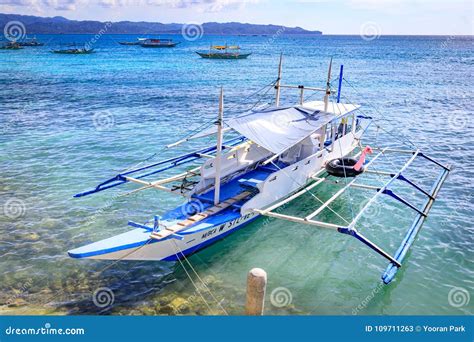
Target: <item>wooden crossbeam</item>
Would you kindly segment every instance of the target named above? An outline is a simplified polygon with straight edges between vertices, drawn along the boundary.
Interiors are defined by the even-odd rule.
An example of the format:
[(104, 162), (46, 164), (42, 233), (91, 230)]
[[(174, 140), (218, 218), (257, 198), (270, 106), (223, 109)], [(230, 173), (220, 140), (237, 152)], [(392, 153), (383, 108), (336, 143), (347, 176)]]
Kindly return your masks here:
[(365, 189), (370, 190), (374, 190), (378, 191), (380, 188), (380, 186), (377, 187), (377, 186), (366, 185), (364, 184), (353, 183), (352, 182), (351, 187)]
[(366, 173), (379, 175), (388, 176), (392, 176), (393, 174), (393, 172), (380, 171), (372, 170), (365, 170), (364, 172)]
[(386, 148), (378, 147), (372, 147), (372, 150), (377, 151), (390, 152), (399, 153), (403, 153), (412, 154), (416, 152), (418, 151), (416, 150), (412, 150), (400, 149), (390, 148), (384, 147)]
[(158, 184), (154, 184), (151, 182), (146, 181), (139, 179), (131, 177), (124, 177), (127, 181), (139, 184), (145, 185), (149, 187), (153, 187), (153, 188), (171, 193), (182, 196), (184, 196), (184, 195), (178, 192), (172, 190), (168, 188)]
[(198, 154), (199, 156), (205, 158), (210, 158), (208, 159), (216, 158), (214, 157), (216, 156), (207, 154), (199, 153)]
[(268, 216), (286, 220), (297, 223), (299, 223), (316, 226), (321, 228), (336, 229), (336, 230), (340, 228), (342, 226), (334, 224), (320, 221), (312, 220), (307, 220), (304, 218), (293, 216), (271, 212), (267, 212), (263, 210), (255, 209), (253, 211), (265, 216)]
[(152, 188), (178, 194), (176, 191), (165, 187), (160, 185), (176, 181), (183, 179), (188, 176), (195, 176), (200, 174), (195, 171), (199, 171), (200, 167), (197, 167), (180, 174), (163, 179), (155, 181), (149, 182), (151, 181), (145, 181), (138, 179), (130, 177), (126, 177), (127, 180), (134, 183), (146, 185), (142, 187), (129, 192), (125, 195), (129, 195), (134, 193)]
[(248, 196), (252, 193), (245, 191), (216, 205), (203, 211), (204, 212), (197, 213), (189, 217), (184, 220), (178, 222), (172, 226), (166, 228), (156, 232), (153, 232), (150, 236), (150, 238), (158, 240), (162, 239), (186, 229), (190, 226), (200, 221), (225, 209)]

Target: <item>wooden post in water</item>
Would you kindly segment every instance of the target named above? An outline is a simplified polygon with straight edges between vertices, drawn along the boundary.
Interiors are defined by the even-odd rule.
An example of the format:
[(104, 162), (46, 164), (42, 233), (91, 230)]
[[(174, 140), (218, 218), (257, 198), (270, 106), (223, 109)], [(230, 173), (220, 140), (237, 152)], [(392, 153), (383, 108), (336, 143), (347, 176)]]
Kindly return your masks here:
[(249, 271), (247, 278), (246, 308), (246, 315), (263, 315), (264, 307), (265, 291), (266, 293), (267, 276), (266, 272), (260, 268), (254, 268)]

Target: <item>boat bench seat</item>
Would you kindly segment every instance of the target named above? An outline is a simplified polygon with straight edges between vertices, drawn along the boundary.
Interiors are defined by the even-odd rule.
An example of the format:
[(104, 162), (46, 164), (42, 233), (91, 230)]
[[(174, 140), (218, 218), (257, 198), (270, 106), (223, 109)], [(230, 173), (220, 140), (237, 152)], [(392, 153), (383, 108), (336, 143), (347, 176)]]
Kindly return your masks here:
[(243, 178), (238, 180), (238, 182), (242, 185), (246, 186), (255, 187), (260, 183), (264, 181), (260, 179), (250, 178), (248, 179)]

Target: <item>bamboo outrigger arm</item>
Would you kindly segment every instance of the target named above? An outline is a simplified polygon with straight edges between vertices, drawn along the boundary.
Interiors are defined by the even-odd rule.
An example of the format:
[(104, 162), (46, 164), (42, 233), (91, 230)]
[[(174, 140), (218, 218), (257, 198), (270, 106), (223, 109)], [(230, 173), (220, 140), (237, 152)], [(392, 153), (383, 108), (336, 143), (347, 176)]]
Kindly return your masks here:
[[(440, 190), (450, 171), (450, 166), (442, 164), (417, 150), (405, 150), (385, 148), (374, 148), (378, 153), (365, 166), (365, 172), (390, 178), (381, 186), (365, 185), (357, 182), (358, 176), (349, 182), (313, 212), (303, 217), (291, 216), (273, 211), (305, 194), (322, 183), (328, 181), (327, 177), (319, 177), (324, 173), (324, 169), (312, 176), (313, 182), (290, 196), (264, 209), (254, 209), (253, 211), (259, 214), (317, 227), (336, 230), (341, 233), (351, 235), (391, 262), (381, 277), (385, 285), (392, 281), (397, 271), (402, 265), (403, 260), (414, 241), (434, 202)], [(381, 194), (387, 195), (413, 210), (417, 214), (400, 246), (393, 256), (363, 235), (357, 230), (356, 225), (369, 206), (373, 205), (375, 200)], [(334, 201), (349, 189), (360, 189), (377, 191), (372, 197), (361, 209), (347, 226), (343, 226), (328, 222), (319, 221), (314, 219)], [(430, 191), (427, 191), (406, 177), (403, 173), (417, 158), (423, 158), (442, 169)], [(370, 170), (372, 163), (386, 153), (413, 154), (397, 172), (389, 172)], [(412, 187), (428, 198), (421, 209), (406, 200), (388, 187), (397, 180), (401, 181)]]
[[(93, 194), (130, 182), (130, 178), (137, 180), (145, 178), (152, 175), (157, 174), (184, 164), (190, 163), (199, 159), (203, 158), (203, 154), (215, 153), (217, 149), (217, 146), (211, 146), (209, 147), (176, 157), (168, 159), (121, 173), (101, 183), (95, 188), (91, 190), (76, 194), (74, 197), (81, 197)], [(230, 149), (247, 140), (248, 139), (242, 136), (229, 140), (223, 143), (222, 149)], [(144, 186), (151, 186), (151, 182), (145, 182)], [(154, 185), (159, 185), (161, 181), (158, 181), (158, 183)]]
[[(181, 180), (189, 176), (196, 176), (200, 174), (199, 169), (200, 171), (200, 167), (196, 167), (183, 173), (163, 179), (151, 182), (148, 182), (148, 184), (144, 186), (124, 194), (125, 195), (123, 196), (132, 194), (141, 191), (153, 188), (161, 190), (159, 186), (165, 184), (172, 182)], [(143, 184), (143, 182), (137, 182), (135, 183)], [(128, 181), (134, 181), (129, 179)], [(169, 190), (170, 189), (166, 189), (165, 191)], [(175, 193), (174, 191), (171, 192)]]

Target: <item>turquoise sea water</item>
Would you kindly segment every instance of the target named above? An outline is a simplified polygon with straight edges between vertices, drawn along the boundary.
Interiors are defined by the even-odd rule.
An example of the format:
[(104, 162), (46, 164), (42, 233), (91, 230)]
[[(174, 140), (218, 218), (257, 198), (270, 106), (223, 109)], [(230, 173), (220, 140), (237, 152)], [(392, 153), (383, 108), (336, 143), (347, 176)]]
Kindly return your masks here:
[[(135, 40), (135, 36), (104, 35), (96, 42), (96, 54), (78, 56), (56, 55), (49, 53), (62, 42), (87, 43), (93, 36), (37, 36), (48, 45), (16, 51), (0, 51), (0, 203), (4, 208), (0, 221), (0, 313), (157, 314), (243, 314), (246, 274), (251, 267), (263, 267), (268, 273), (266, 314), (472, 314), (474, 285), (473, 222), (473, 123), (471, 106), (473, 98), (474, 46), (472, 37), (382, 37), (368, 42), (357, 36), (289, 37), (204, 37), (192, 43), (176, 36), (183, 43), (172, 49), (150, 49), (118, 45), (117, 40)], [(141, 262), (113, 262), (69, 259), (66, 250), (128, 230), (127, 220), (143, 222), (181, 202), (175, 198), (151, 191), (118, 198), (115, 190), (75, 200), (71, 195), (89, 189), (120, 171), (147, 158), (157, 160), (192, 149), (197, 143), (162, 152), (162, 147), (183, 137), (190, 130), (216, 117), (219, 86), (224, 86), (226, 117), (234, 115), (254, 103), (246, 97), (276, 79), (279, 52), (284, 54), (283, 78), (285, 83), (324, 86), (329, 58), (333, 56), (335, 68), (344, 63), (346, 82), (343, 87), (344, 100), (363, 105), (363, 112), (374, 116), (386, 131), (375, 130), (367, 137), (380, 143), (400, 143), (402, 134), (430, 155), (454, 167), (402, 269), (391, 286), (380, 286), (380, 276), (387, 262), (350, 236), (281, 221), (260, 219), (188, 259), (189, 263)], [(414, 214), (387, 199), (380, 199), (380, 206), (368, 213), (361, 231), (389, 250), (395, 252)], [(200, 59), (193, 51), (228, 41), (254, 53), (247, 60), (221, 61)], [(109, 306), (95, 305), (93, 293), (104, 287), (112, 290), (115, 301)], [(426, 185), (429, 170), (417, 163), (410, 173)], [(288, 209), (295, 213), (311, 208), (311, 197)], [(295, 103), (299, 94), (286, 90), (282, 98), (285, 103)], [(339, 202), (333, 209), (344, 210), (346, 204)], [(261, 100), (271, 100), (272, 91)]]

